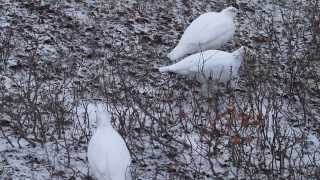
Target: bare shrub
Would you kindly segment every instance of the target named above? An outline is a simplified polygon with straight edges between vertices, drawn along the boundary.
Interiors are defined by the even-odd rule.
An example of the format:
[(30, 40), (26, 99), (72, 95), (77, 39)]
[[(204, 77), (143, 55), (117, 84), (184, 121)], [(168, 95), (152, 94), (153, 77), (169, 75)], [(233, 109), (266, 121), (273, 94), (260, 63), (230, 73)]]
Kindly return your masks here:
[[(125, 139), (133, 159), (132, 170), (133, 177), (147, 179), (212, 179), (216, 178), (281, 179), (318, 178), (319, 172), (319, 153), (317, 142), (319, 134), (319, 95), (320, 65), (318, 61), (320, 49), (319, 1), (306, 1), (276, 1), (267, 5), (251, 2), (240, 4), (239, 26), (235, 44), (248, 46), (254, 53), (247, 56), (240, 73), (239, 85), (237, 89), (222, 87), (209, 99), (201, 95), (199, 83), (176, 75), (163, 75), (153, 68), (163, 63), (164, 59), (155, 49), (161, 47), (169, 48), (165, 38), (174, 36), (165, 36), (158, 39), (162, 44), (153, 47), (148, 32), (140, 32), (144, 38), (140, 37), (133, 41), (127, 40), (137, 35), (128, 31), (131, 36), (126, 40), (103, 41), (104, 47), (99, 47), (99, 38), (92, 36), (87, 51), (79, 56), (73, 55), (76, 45), (72, 44), (68, 50), (61, 50), (59, 59), (52, 61), (45, 61), (38, 48), (39, 42), (36, 37), (28, 37), (25, 43), (30, 47), (15, 65), (6, 65), (13, 52), (12, 39), (16, 34), (7, 32), (0, 36), (0, 60), (8, 70), (0, 72), (0, 93), (1, 137), (13, 147), (27, 141), (29, 145), (45, 149), (45, 157), (31, 160), (34, 165), (43, 163), (51, 179), (60, 178), (86, 178), (88, 174), (75, 166), (75, 161), (86, 168), (85, 152), (87, 144), (92, 134), (92, 128), (86, 112), (79, 114), (80, 107), (86, 110), (86, 103), (96, 98), (105, 102), (113, 115), (113, 125)], [(145, 10), (151, 8), (150, 3), (144, 5), (140, 3), (135, 5), (140, 16)], [(195, 2), (187, 2), (188, 12), (194, 16), (193, 11), (200, 11), (202, 7), (190, 8)], [(165, 20), (176, 32), (182, 28), (173, 20)], [(175, 12), (179, 4), (167, 1), (168, 6), (174, 6), (167, 13)], [(149, 43), (147, 47), (133, 47), (136, 42)], [(151, 16), (155, 12), (162, 10), (160, 6), (145, 13)], [(84, 30), (98, 34), (104, 32), (96, 31), (91, 28)], [(74, 24), (75, 31), (83, 31), (78, 24)], [(103, 22), (97, 21), (96, 27), (103, 28)], [(120, 12), (118, 4), (114, 4), (117, 8), (111, 12)], [(117, 38), (123, 38), (123, 32), (119, 32)], [(74, 32), (70, 41), (77, 39)], [(181, 20), (184, 24), (189, 20)], [(228, 44), (226, 50), (232, 47)]]

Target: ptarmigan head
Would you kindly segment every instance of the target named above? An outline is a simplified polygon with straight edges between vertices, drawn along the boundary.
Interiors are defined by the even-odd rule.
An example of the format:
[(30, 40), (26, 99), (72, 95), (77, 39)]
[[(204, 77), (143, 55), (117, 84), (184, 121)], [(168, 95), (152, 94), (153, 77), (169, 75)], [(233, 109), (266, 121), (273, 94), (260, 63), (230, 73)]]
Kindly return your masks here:
[(221, 12), (230, 16), (233, 18), (237, 15), (238, 11), (238, 9), (234, 7), (230, 6), (231, 7), (228, 7), (222, 10)]
[(111, 125), (111, 115), (106, 109), (103, 103), (95, 103), (95, 108), (96, 122), (98, 127), (107, 127)]
[(248, 47), (244, 46), (242, 46), (233, 52), (232, 53), (235, 58), (241, 61), (245, 60), (249, 54), (250, 52), (251, 54), (251, 51)]

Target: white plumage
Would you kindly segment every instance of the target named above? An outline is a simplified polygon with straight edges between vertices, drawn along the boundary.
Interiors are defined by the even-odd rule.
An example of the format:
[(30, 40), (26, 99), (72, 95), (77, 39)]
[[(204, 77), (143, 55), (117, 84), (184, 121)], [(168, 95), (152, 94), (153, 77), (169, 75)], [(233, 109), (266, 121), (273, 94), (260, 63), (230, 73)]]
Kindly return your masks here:
[(183, 34), (178, 44), (168, 55), (171, 60), (175, 60), (184, 57), (185, 55), (207, 50), (212, 49), (216, 49), (220, 47), (232, 38), (235, 32), (234, 18), (237, 12), (237, 9), (233, 7), (229, 7), (219, 12), (211, 12), (203, 14), (193, 21), (187, 28)]
[(179, 62), (172, 65), (167, 66), (159, 68), (159, 72), (173, 72), (178, 74), (196, 77), (198, 81), (203, 83), (209, 79), (217, 80), (221, 82), (226, 82), (232, 78), (236, 77), (238, 75), (238, 71), (243, 59), (243, 56), (246, 48), (242, 46), (242, 47), (231, 53), (226, 52), (218, 50), (209, 50), (191, 55), (185, 58)]
[[(88, 108), (90, 112), (96, 112), (91, 114), (91, 118), (89, 113), (89, 119), (95, 118), (97, 122), (97, 128), (89, 143), (87, 152), (89, 164), (91, 170), (94, 176), (99, 180), (131, 180), (130, 169), (131, 158), (125, 142), (118, 132), (114, 130), (111, 124), (111, 115), (105, 110), (103, 105), (101, 104), (94, 105), (90, 104)], [(96, 117), (92, 117), (93, 114)]]

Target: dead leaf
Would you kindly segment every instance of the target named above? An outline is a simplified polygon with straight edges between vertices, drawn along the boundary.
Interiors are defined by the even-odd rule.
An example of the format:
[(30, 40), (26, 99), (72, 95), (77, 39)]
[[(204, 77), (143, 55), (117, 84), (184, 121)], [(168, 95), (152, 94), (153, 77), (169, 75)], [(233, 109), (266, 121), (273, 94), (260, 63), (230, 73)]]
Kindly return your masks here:
[(231, 137), (230, 142), (234, 145), (240, 145), (241, 143), (241, 137), (238, 135), (233, 136)]

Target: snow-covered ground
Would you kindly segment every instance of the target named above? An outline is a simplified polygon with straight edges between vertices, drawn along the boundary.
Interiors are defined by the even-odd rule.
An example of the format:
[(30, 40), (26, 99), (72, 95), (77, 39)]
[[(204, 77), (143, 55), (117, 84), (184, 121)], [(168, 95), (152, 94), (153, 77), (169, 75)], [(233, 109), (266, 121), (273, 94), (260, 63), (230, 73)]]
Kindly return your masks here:
[(114, 118), (112, 122), (114, 126), (124, 138), (131, 153), (133, 177), (137, 179), (200, 179), (231, 178), (261, 179), (282, 178), (286, 179), (315, 178), (319, 176), (320, 94), (319, 73), (320, 66), (315, 57), (319, 57), (319, 34), (316, 28), (319, 16), (308, 16), (320, 8), (314, 1), (251, 1), (241, 0), (236, 4), (240, 10), (237, 19), (237, 30), (233, 42), (228, 43), (220, 49), (231, 52), (242, 45), (248, 46), (256, 53), (250, 57), (256, 61), (252, 68), (250, 62), (242, 67), (239, 91), (231, 91), (223, 87), (213, 99), (201, 97), (200, 86), (197, 82), (178, 75), (160, 74), (156, 68), (172, 63), (165, 57), (176, 44), (183, 31), (191, 21), (204, 12), (218, 11), (234, 3), (225, 0), (205, 1), (178, 0), (142, 1), (131, 0), (31, 1), (0, 0), (0, 124), (0, 179), (90, 179), (86, 153), (88, 143), (94, 125), (83, 110), (83, 105), (96, 99), (106, 103)]

